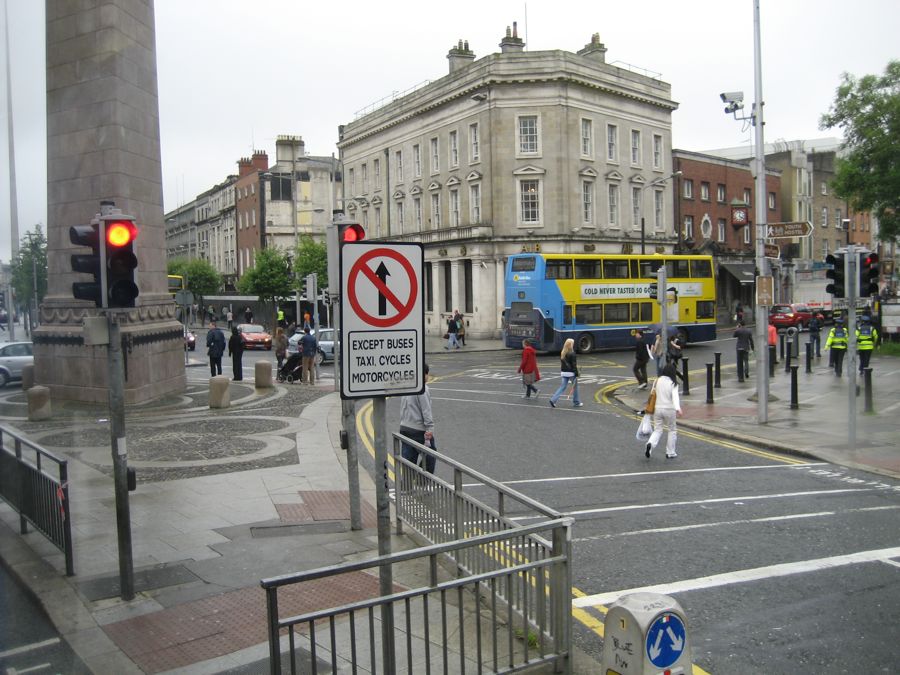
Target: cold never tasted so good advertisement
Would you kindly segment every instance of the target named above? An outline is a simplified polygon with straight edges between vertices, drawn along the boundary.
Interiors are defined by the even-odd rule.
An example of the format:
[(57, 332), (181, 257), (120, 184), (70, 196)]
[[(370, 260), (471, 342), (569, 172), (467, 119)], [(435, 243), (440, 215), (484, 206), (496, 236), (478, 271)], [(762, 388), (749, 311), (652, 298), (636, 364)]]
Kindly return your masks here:
[[(611, 284), (581, 284), (581, 299), (640, 299), (650, 297), (652, 280), (648, 282)], [(676, 289), (679, 297), (700, 297), (702, 293), (702, 287), (701, 283), (686, 282), (670, 283), (666, 286)]]

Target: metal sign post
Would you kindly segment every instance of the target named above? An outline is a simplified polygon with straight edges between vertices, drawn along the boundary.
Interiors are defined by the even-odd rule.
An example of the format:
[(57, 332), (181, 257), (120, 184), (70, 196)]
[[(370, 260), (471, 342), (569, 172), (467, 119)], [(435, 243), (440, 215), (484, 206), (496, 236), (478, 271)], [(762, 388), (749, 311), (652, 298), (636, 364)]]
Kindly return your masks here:
[(856, 309), (858, 293), (858, 265), (859, 247), (852, 245), (848, 245), (845, 257), (845, 281), (848, 299), (847, 338), (847, 354), (850, 358), (848, 366), (848, 447), (852, 448), (856, 447), (856, 420), (857, 396), (856, 392), (857, 354), (856, 327)]

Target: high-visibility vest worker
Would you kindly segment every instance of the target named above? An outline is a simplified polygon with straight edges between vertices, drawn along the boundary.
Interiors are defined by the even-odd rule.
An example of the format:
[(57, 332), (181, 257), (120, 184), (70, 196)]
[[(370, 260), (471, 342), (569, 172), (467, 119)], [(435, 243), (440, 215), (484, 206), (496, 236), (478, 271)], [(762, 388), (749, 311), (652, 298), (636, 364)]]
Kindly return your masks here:
[(842, 323), (837, 323), (830, 331), (826, 343), (826, 349), (846, 350), (848, 346), (848, 337), (846, 328), (844, 327)]
[(282, 309), (278, 309), (277, 312), (277, 320), (279, 324), (283, 324), (284, 320), (284, 312)]
[(870, 323), (864, 323), (856, 330), (857, 346), (858, 351), (870, 351), (874, 349), (878, 336), (877, 330)]

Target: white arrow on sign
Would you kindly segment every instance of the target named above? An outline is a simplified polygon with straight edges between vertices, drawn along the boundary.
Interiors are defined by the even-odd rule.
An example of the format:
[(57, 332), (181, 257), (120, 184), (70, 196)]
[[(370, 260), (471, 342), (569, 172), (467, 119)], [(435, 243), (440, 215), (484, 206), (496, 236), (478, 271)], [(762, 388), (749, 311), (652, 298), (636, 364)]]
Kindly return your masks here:
[(670, 639), (672, 644), (672, 649), (677, 652), (683, 651), (683, 639), (675, 635), (671, 627), (667, 627), (666, 632)]
[(657, 634), (655, 644), (651, 646), (648, 652), (652, 660), (654, 660), (658, 657), (661, 652), (661, 643), (664, 631), (660, 630)]

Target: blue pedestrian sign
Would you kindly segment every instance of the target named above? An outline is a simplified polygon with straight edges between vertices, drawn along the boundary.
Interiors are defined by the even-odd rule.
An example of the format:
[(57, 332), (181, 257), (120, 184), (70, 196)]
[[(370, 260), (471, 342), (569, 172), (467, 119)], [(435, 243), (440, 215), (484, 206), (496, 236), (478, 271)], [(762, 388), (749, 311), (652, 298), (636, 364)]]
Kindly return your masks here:
[(683, 653), (686, 641), (686, 630), (683, 621), (677, 614), (669, 613), (663, 613), (654, 620), (647, 631), (646, 646), (646, 653), (651, 662), (655, 667), (665, 669), (676, 663)]

